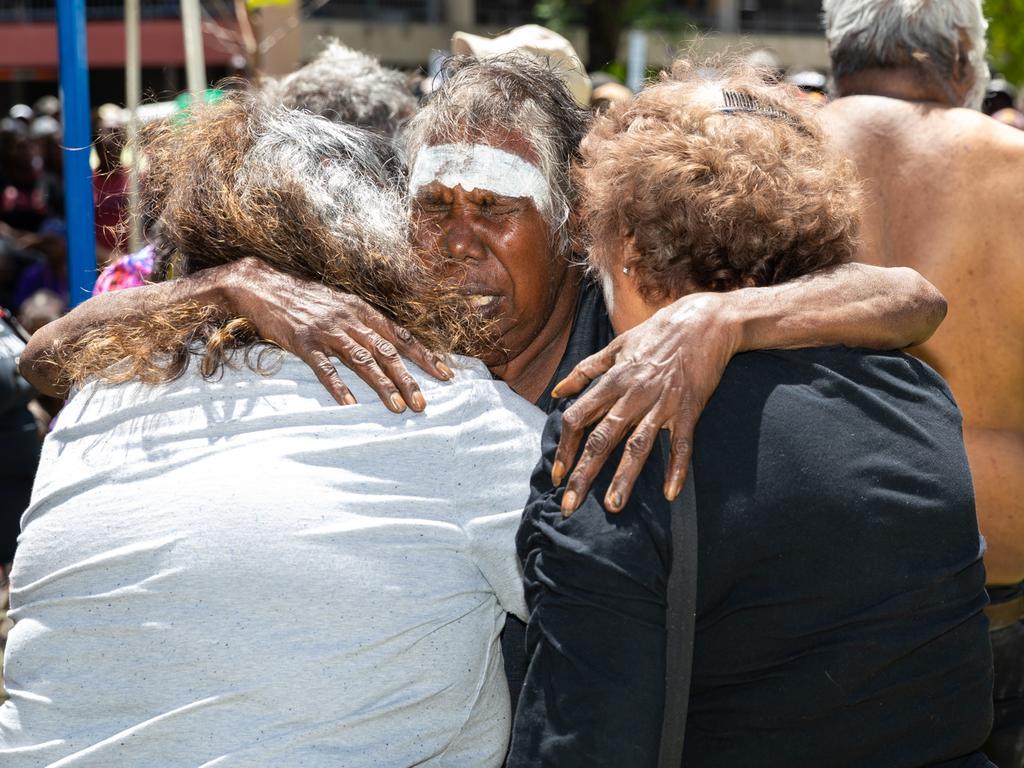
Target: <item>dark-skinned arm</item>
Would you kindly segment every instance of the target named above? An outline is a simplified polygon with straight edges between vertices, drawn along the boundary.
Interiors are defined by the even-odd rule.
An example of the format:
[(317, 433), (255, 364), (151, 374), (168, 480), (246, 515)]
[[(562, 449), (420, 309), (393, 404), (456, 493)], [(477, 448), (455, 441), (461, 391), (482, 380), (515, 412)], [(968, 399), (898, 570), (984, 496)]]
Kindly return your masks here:
[[(571, 514), (614, 448), (634, 429), (626, 442), (623, 458), (603, 500), (609, 511), (621, 511), (661, 429), (670, 430), (672, 451), (664, 485), (664, 495), (671, 500), (681, 491), (690, 459), (693, 432), (702, 411), (733, 356), (743, 351), (841, 345), (885, 350), (906, 348), (926, 341), (945, 317), (946, 302), (937, 289), (912, 269), (846, 264), (770, 288), (748, 288), (725, 293), (693, 293), (660, 310), (648, 320), (616, 338), (606, 349), (582, 361), (555, 389), (555, 396), (575, 395), (600, 375), (601, 379), (564, 413), (561, 441), (553, 463), (552, 480), (557, 486), (572, 469), (563, 497), (563, 511)], [(596, 423), (577, 459), (583, 434)]]
[(261, 336), (301, 358), (340, 405), (356, 401), (329, 358), (335, 357), (372, 387), (391, 410), (399, 412), (408, 406), (420, 412), (427, 405), (417, 383), (401, 361), (402, 354), (432, 376), (448, 379), (452, 373), (438, 357), (428, 351), (407, 332), (357, 297), (279, 272), (252, 258), (205, 270), (181, 279), (94, 296), (62, 318), (41, 328), (32, 338), (21, 358), (21, 374), (41, 392), (62, 399), (70, 386), (61, 370), (62, 352), (72, 348), (85, 334), (112, 322), (139, 322), (155, 309), (183, 302), (222, 308), (230, 316), (248, 318)]

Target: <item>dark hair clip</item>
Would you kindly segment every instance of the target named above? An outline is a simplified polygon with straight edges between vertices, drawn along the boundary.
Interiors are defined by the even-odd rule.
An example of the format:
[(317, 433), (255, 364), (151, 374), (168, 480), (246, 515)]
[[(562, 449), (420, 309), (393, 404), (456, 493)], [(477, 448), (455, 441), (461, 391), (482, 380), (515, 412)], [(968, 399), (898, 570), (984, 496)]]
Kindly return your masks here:
[(723, 106), (717, 108), (717, 112), (728, 113), (743, 112), (761, 115), (767, 117), (792, 121), (791, 116), (777, 109), (763, 104), (749, 94), (733, 91), (723, 90), (722, 93), (724, 102)]
[(716, 108), (717, 112), (728, 114), (739, 113), (747, 113), (784, 121), (808, 137), (813, 137), (811, 130), (800, 121), (785, 112), (764, 104), (748, 94), (734, 91), (722, 90), (724, 104)]

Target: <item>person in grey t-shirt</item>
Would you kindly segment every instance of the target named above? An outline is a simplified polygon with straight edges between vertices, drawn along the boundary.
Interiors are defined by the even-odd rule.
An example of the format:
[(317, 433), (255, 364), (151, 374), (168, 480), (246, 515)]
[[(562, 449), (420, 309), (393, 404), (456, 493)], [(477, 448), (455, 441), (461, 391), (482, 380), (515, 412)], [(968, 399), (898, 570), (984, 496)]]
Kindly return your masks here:
[[(424, 387), (432, 407), (417, 418), (381, 409), (366, 383), (351, 387), (360, 405), (338, 406), (302, 360), (260, 345), (246, 324), (194, 305), (155, 307), (145, 322), (96, 328), (73, 354), (79, 388), (47, 440), (12, 577), (12, 631), (7, 651), (9, 700), (0, 709), (0, 762), (7, 768), (52, 765), (196, 766), (499, 766), (506, 750), (511, 715), (498, 638), (507, 613), (526, 616), (514, 542), (544, 417), (472, 358), (452, 355), (450, 377)], [(158, 216), (177, 275), (249, 255), (373, 301), (437, 352), (451, 352), (457, 339), (468, 343), (472, 324), (412, 255), (403, 226), (403, 202), (391, 146), (371, 133), (268, 105), (255, 95), (236, 94), (193, 115), (184, 131), (170, 126), (149, 139), (148, 205)]]

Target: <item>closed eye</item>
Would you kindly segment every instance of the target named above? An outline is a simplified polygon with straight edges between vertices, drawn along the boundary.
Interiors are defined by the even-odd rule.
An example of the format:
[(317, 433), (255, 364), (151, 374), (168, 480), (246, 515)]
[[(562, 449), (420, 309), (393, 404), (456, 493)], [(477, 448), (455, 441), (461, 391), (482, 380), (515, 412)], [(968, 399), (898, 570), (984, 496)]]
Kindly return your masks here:
[(522, 210), (522, 202), (517, 198), (501, 197), (490, 195), (479, 200), (478, 202), (481, 212), (489, 216), (501, 216), (516, 213)]
[(418, 212), (428, 214), (445, 213), (449, 210), (451, 206), (450, 202), (438, 198), (424, 197), (418, 197), (415, 202), (415, 206)]

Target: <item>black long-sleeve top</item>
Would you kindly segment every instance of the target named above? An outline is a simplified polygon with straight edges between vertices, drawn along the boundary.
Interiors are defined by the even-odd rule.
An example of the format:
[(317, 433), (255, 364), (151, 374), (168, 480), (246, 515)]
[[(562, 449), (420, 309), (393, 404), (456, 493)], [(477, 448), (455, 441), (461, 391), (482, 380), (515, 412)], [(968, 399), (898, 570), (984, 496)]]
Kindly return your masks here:
[[(694, 466), (699, 528), (698, 615), (684, 765), (690, 768), (990, 766), (978, 750), (991, 724), (991, 659), (984, 616), (984, 576), (971, 481), (962, 440), (960, 415), (942, 379), (920, 362), (903, 354), (831, 349), (747, 353), (734, 359), (702, 417), (695, 436)], [(564, 520), (559, 509), (562, 490), (551, 488), (550, 467), (560, 432), (560, 412), (552, 414), (543, 438), (544, 457), (533, 476), (533, 494), (518, 537), (531, 613), (527, 636), (528, 670), (515, 721), (510, 767), (655, 766), (663, 705), (665, 588), (671, 558), (669, 509), (661, 494), (665, 466), (657, 454), (647, 463), (626, 509), (617, 515), (606, 514), (600, 505), (621, 453), (612, 456), (577, 513)]]

